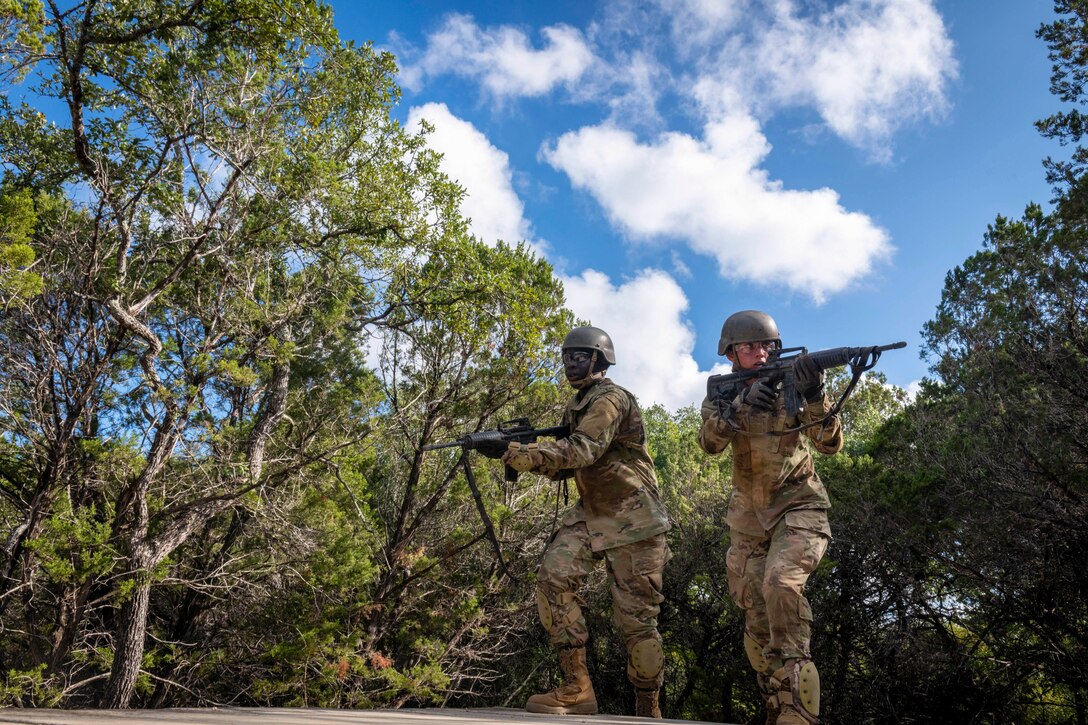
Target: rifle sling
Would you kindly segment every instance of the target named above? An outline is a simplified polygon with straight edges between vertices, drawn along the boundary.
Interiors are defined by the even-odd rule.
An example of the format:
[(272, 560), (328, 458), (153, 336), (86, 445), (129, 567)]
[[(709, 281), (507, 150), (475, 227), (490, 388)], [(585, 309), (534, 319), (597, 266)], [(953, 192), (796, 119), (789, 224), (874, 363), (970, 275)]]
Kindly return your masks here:
[(459, 464), (464, 468), (466, 478), (486, 531), (487, 536), (493, 547), (501, 573), (516, 581), (518, 580), (507, 568), (492, 523), (484, 505), (481, 494), (478, 488), (472, 468), (468, 459), (467, 450), (463, 449)]

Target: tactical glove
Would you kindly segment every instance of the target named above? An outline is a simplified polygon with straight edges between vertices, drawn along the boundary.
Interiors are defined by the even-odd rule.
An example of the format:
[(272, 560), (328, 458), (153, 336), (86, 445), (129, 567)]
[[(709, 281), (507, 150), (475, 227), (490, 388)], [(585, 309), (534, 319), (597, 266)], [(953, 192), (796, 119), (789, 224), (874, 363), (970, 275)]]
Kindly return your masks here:
[(794, 385), (797, 392), (808, 402), (817, 402), (823, 398), (824, 390), (824, 374), (808, 354), (803, 354), (795, 358), (793, 364)]
[(773, 407), (777, 394), (775, 390), (763, 380), (758, 379), (748, 387), (743, 394), (743, 402), (756, 409), (769, 410)]
[(536, 443), (524, 444), (516, 442), (511, 442), (501, 458), (502, 462), (517, 471), (522, 472), (532, 471), (540, 467), (545, 463), (544, 458)]

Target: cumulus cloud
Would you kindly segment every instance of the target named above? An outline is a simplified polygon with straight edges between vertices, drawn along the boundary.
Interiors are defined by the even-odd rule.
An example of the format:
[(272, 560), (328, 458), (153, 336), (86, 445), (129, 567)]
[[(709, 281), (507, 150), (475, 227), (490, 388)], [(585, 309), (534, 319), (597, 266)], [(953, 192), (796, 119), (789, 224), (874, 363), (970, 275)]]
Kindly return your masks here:
[(843, 209), (837, 193), (827, 188), (806, 191), (787, 189), (758, 166), (771, 149), (753, 117), (736, 112), (707, 126), (702, 141), (681, 133), (662, 134), (653, 144), (642, 143), (631, 133), (613, 126), (587, 127), (565, 134), (542, 152), (546, 161), (569, 176), (573, 185), (592, 194), (616, 225), (638, 240), (681, 238), (695, 251), (715, 257), (723, 277), (785, 287), (805, 293), (819, 302), (863, 276), (892, 252), (887, 236), (867, 215)]
[(410, 109), (407, 127), (414, 128), (424, 118), (435, 128), (428, 138), (428, 146), (444, 155), (441, 165), (442, 171), (455, 180), (467, 191), (461, 207), (462, 214), (471, 220), (471, 232), (492, 247), (500, 239), (512, 244), (523, 240), (530, 241), (531, 227), (523, 215), (523, 204), (514, 190), (508, 154), (495, 147), (474, 125), (453, 115), (445, 104), (432, 103)]
[(954, 46), (932, 0), (851, 0), (812, 15), (802, 15), (799, 4), (788, 0), (768, 3), (769, 19), (757, 21), (744, 41), (727, 44), (713, 69), (704, 69), (695, 88), (710, 115), (717, 113), (716, 95), (725, 90), (727, 108), (733, 92), (740, 91), (752, 106), (769, 113), (782, 106), (813, 107), (829, 129), (849, 143), (866, 150), (878, 161), (890, 160), (892, 135), (905, 124), (941, 118), (947, 109), (947, 85), (957, 74)]
[(705, 395), (707, 376), (724, 370), (724, 366), (717, 366), (711, 371), (701, 371), (692, 355), (696, 336), (683, 317), (689, 304), (685, 293), (671, 276), (660, 270), (646, 269), (630, 280), (615, 285), (607, 275), (595, 270), (587, 270), (578, 276), (562, 277), (568, 306), (577, 316), (608, 332), (616, 348), (617, 363), (609, 372), (609, 377), (635, 394), (643, 407), (658, 403), (670, 410), (699, 403)]
[(426, 47), (418, 61), (406, 63), (401, 72), (401, 82), (410, 89), (418, 90), (427, 78), (445, 74), (452, 74), (474, 79), (497, 98), (545, 95), (557, 86), (569, 84), (579, 79), (595, 59), (581, 31), (563, 24), (543, 28), (540, 33), (544, 41), (540, 49), (534, 48), (530, 39), (522, 30), (508, 26), (484, 29), (479, 27), (470, 15), (450, 14), (438, 31), (428, 35)]

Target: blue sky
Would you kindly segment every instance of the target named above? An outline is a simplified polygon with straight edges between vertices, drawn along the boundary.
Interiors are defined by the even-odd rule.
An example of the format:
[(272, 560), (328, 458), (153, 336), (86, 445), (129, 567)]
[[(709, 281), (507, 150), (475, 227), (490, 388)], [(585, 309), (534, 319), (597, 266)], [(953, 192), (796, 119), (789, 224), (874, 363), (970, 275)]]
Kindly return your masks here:
[(1034, 30), (1053, 17), (1051, 0), (627, 0), (526, 2), (522, 0), (333, 0), (334, 16), (342, 37), (388, 49), (398, 57), (403, 100), (393, 113), (409, 127), (426, 118), (435, 126), (430, 145), (445, 154), (444, 170), (468, 192), (463, 209), (483, 242), (524, 240), (557, 269), (573, 312), (613, 335), (619, 361), (609, 375), (648, 403), (675, 409), (702, 399), (707, 375), (726, 368), (715, 352), (722, 321), (736, 310), (759, 308), (775, 316), (786, 345), (816, 349), (907, 341), (908, 348), (887, 353), (878, 366), (892, 384), (910, 389), (929, 372), (920, 355), (922, 325), (934, 316), (946, 273), (980, 248), (987, 225), (999, 214), (1018, 217), (1030, 200), (1045, 204), (1051, 196), (1040, 161), (1064, 149), (1039, 137), (1031, 124), (1060, 107), (1048, 90), (1050, 64)]
[(446, 154), (445, 171), (464, 185), (474, 232), (485, 242), (526, 240), (557, 268), (574, 313), (611, 332), (619, 361), (610, 376), (649, 402), (676, 408), (700, 400), (708, 374), (723, 369), (715, 350), (722, 322), (733, 310), (763, 309), (777, 318), (785, 343), (816, 349), (907, 341), (908, 349), (886, 354), (879, 365), (892, 384), (910, 388), (929, 372), (920, 356), (921, 328), (933, 317), (947, 272), (981, 247), (984, 232), (996, 215), (1019, 216), (1028, 202), (1050, 200), (1040, 160), (1063, 150), (1038, 136), (1031, 124), (1059, 107), (1048, 91), (1050, 64), (1034, 30), (1054, 14), (1049, 0), (856, 0), (817, 2), (782, 0), (607, 0), (603, 2), (464, 2), (339, 0), (332, 5), (342, 37), (371, 42), (397, 54), (404, 97), (395, 114), (410, 126), (427, 117), (436, 127), (430, 145)]

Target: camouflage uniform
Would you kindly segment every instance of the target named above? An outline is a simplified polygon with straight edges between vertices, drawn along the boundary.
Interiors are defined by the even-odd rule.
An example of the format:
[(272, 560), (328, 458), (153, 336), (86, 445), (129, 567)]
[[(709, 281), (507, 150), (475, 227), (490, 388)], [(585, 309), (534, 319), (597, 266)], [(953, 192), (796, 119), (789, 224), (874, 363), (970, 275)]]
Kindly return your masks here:
[(586, 577), (602, 558), (606, 564), (614, 607), (614, 619), (629, 652), (628, 677), (636, 688), (659, 688), (663, 680), (659, 661), (646, 668), (639, 653), (651, 652), (651, 658), (660, 658), (660, 637), (655, 622), (660, 609), (663, 567), (671, 556), (664, 535), (671, 526), (657, 488), (653, 464), (647, 453), (641, 415), (636, 400), (629, 392), (605, 378), (579, 391), (569, 403), (563, 418), (573, 433), (566, 439), (538, 444), (548, 473), (554, 478), (572, 471), (581, 500), (567, 512), (549, 544), (538, 574), (538, 602), (541, 620), (553, 645), (561, 648), (584, 647), (588, 634), (577, 593)]
[(716, 406), (705, 399), (702, 405), (703, 424), (699, 436), (700, 447), (714, 455), (733, 445), (733, 489), (727, 515), (731, 541), (726, 562), (730, 595), (746, 612), (746, 633), (757, 646), (748, 653), (754, 667), (765, 675), (789, 659), (808, 659), (812, 612), (803, 592), (807, 579), (822, 558), (831, 535), (826, 512), (830, 505), (826, 490), (815, 471), (810, 446), (825, 454), (834, 454), (842, 448), (842, 428), (837, 416), (810, 428), (781, 435), (773, 434), (821, 419), (832, 407), (825, 393), (819, 401), (807, 403), (799, 417), (788, 417), (781, 394), (770, 411), (739, 403), (734, 419), (741, 433), (720, 418)]

